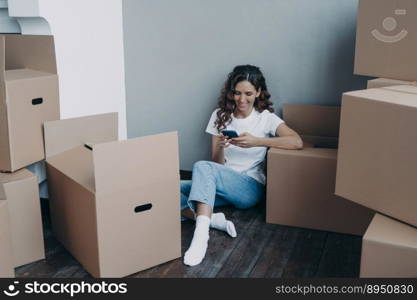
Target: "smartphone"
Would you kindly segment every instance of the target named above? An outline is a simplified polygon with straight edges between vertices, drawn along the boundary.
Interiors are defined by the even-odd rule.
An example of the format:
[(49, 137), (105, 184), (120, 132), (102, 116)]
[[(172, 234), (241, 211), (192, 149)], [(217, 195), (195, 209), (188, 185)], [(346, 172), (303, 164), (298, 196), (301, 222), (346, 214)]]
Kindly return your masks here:
[(221, 132), (225, 137), (226, 135), (229, 139), (231, 138), (235, 138), (239, 137), (239, 135), (236, 131), (232, 130), (222, 130)]

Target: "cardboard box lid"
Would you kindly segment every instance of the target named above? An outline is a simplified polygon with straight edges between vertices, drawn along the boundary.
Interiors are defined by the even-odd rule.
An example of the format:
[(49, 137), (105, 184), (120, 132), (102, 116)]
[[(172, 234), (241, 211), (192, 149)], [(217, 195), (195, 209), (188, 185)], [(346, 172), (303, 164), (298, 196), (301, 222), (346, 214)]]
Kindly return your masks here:
[(39, 35), (30, 35), (8, 34), (6, 35), (0, 35), (0, 70), (5, 71), (5, 70), (22, 69), (26, 68), (50, 73), (57, 74), (57, 70), (56, 61), (54, 40), (53, 36)]
[(325, 159), (331, 159), (336, 160), (337, 158), (337, 149), (327, 148), (313, 148), (307, 147), (300, 150), (294, 150), (278, 149), (272, 148), (268, 150), (269, 155), (285, 155), (292, 156), (307, 157), (311, 157)]
[(375, 215), (364, 236), (363, 240), (390, 244), (400, 246), (413, 248), (417, 249), (417, 228), (395, 220), (380, 214), (375, 214)]
[(8, 183), (11, 182), (23, 180), (37, 176), (25, 168), (20, 170), (12, 173), (1, 173), (0, 171), (0, 185), (3, 185)]
[(56, 76), (56, 74), (55, 74), (44, 72), (28, 69), (16, 69), (14, 70), (9, 70), (5, 71), (5, 76), (4, 78), (6, 82), (9, 81), (19, 80), (32, 79), (36, 79), (40, 77), (49, 76)]
[(7, 198), (7, 194), (6, 196), (4, 185), (8, 184), (9, 183), (32, 178), (36, 176), (36, 175), (26, 169), (22, 169), (13, 173), (1, 173), (0, 171), (0, 200), (6, 200)]
[(357, 101), (362, 101), (365, 99), (375, 101), (383, 102), (395, 105), (400, 105), (417, 108), (417, 94), (414, 93), (416, 87), (403, 85), (401, 86), (397, 86), (380, 88), (355, 91), (344, 93), (344, 97), (342, 98), (342, 104), (346, 97), (351, 101), (358, 97)]
[(388, 86), (381, 88), (384, 89), (392, 91), (395, 91), (403, 93), (407, 93), (417, 95), (417, 86), (415, 85), (397, 85), (393, 86)]
[(84, 147), (85, 143), (100, 143), (104, 142), (117, 141), (118, 137), (118, 118), (117, 113), (106, 113), (96, 115), (69, 119), (46, 122), (44, 124), (45, 151), (47, 161), (53, 156), (62, 152), (78, 147)]
[(340, 117), (340, 107), (330, 106), (309, 105), (295, 104), (283, 104), (283, 118), (286, 124), (291, 128), (301, 135), (315, 136), (338, 137), (339, 133)]
[(392, 79), (384, 78), (375, 78), (377, 79), (368, 80), (367, 83), (367, 88), (369, 89), (374, 88), (378, 88), (391, 86), (404, 85), (409, 85), (414, 84), (410, 81), (405, 81)]

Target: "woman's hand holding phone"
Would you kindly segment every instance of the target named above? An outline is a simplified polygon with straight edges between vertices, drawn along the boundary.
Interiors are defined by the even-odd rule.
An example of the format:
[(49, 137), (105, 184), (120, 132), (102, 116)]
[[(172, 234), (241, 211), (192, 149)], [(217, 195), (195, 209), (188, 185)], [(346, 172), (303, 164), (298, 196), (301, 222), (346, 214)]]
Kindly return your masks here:
[(230, 139), (226, 136), (221, 133), (218, 135), (219, 139), (219, 144), (218, 144), (220, 148), (227, 148), (230, 144), (231, 139)]

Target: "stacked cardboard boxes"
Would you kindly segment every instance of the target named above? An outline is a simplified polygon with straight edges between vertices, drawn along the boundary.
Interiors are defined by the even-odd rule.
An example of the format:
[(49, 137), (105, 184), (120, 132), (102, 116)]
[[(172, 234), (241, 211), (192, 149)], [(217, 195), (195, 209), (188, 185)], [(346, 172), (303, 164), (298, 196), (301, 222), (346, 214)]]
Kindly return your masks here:
[(266, 219), (269, 223), (308, 228), (358, 235), (363, 235), (374, 214), (371, 210), (335, 195), (334, 190), (336, 174), (337, 154), (337, 144), (339, 127), (340, 107), (285, 104), (283, 108), (284, 120), (288, 126), (301, 134), (304, 144), (304, 150), (291, 150), (269, 149), (268, 156), (267, 172), (268, 176), (267, 185), (267, 200)]
[(51, 219), (55, 235), (92, 275), (99, 277), (118, 277), (125, 276), (181, 256), (181, 238), (180, 231), (178, 138), (176, 133), (168, 133), (124, 141), (117, 141), (117, 114), (113, 113), (67, 120), (59, 120), (58, 78), (55, 58), (53, 38), (46, 36), (0, 35), (0, 229), (0, 277), (14, 276), (12, 268), (45, 258), (38, 186), (35, 175), (23, 168), (33, 163), (46, 159), (49, 185)]
[(122, 141), (117, 141), (117, 113), (112, 113), (86, 117), (48, 122), (44, 123), (47, 171), (50, 200), (50, 207), (53, 230), (56, 236), (81, 264), (95, 277), (123, 277), (181, 256), (181, 235), (179, 203), (179, 181), (178, 137), (176, 132), (167, 133)]
[[(59, 107), (58, 80), (54, 48), (54, 41), (52, 36), (29, 36), (13, 35), (0, 35), (0, 187), (2, 194), (1, 220), (2, 224), (2, 252), (0, 256), (4, 257), (8, 247), (12, 250), (11, 256), (5, 260), (13, 267), (19, 266), (45, 258), (38, 185), (35, 175), (24, 168), (45, 158), (42, 125), (44, 121), (59, 119)], [(10, 272), (5, 274), (1, 271), (1, 276), (11, 276)]]
[[(417, 254), (417, 184), (417, 87), (413, 83), (417, 78), (417, 62), (415, 55), (417, 48), (417, 29), (415, 25), (415, 16), (417, 12), (417, 2), (410, 0), (395, 1), (383, 0), (361, 0), (359, 4), (355, 68), (355, 74), (385, 77), (369, 83), (370, 89), (345, 93), (342, 99), (342, 108), (339, 150), (336, 183), (336, 194), (386, 215), (376, 215), (363, 238), (361, 272), (361, 277), (415, 277), (417, 273), (415, 265)], [(391, 85), (398, 83), (402, 85)]]

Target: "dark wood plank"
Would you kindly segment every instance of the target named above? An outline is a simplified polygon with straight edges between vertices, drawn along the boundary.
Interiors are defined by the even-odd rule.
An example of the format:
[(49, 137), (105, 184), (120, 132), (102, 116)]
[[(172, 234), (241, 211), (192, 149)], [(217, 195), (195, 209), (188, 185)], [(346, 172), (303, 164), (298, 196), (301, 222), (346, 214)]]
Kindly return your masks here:
[[(200, 266), (188, 267), (183, 264), (183, 257), (174, 260), (135, 274), (130, 277), (139, 278), (162, 277), (170, 278), (189, 277), (249, 277), (256, 278), (303, 277), (357, 277), (359, 273), (361, 242), (361, 237), (270, 224), (266, 224), (264, 220), (265, 204), (246, 210), (240, 210), (230, 207), (216, 208), (216, 211), (222, 211), (235, 223), (238, 233), (238, 237), (234, 239), (229, 237), (226, 233), (215, 230), (210, 231), (209, 247), (205, 258)], [(46, 259), (23, 266), (16, 269), (16, 276), (23, 278), (46, 277), (75, 278), (92, 278), (83, 268), (65, 249), (53, 236), (48, 211), (47, 202), (43, 201), (42, 208), (46, 255)], [(184, 221), (182, 225), (182, 256), (187, 249), (191, 241), (195, 225), (193, 221)]]
[(231, 238), (227, 233), (212, 229), (210, 232), (210, 240), (206, 255), (203, 261), (200, 265), (192, 267), (187, 267), (184, 277), (203, 278), (214, 278), (228, 261), (231, 254), (240, 244), (241, 240), (245, 238), (246, 234), (252, 223), (257, 217), (258, 212), (256, 208), (245, 210), (240, 210), (233, 208), (219, 208), (215, 211), (220, 211), (224, 212), (227, 218), (234, 222), (238, 236), (235, 238)]
[(254, 219), (246, 230), (231, 254), (229, 255), (228, 259), (224, 263), (220, 271), (216, 277), (220, 278), (231, 277), (247, 277), (255, 266), (263, 248), (270, 238), (273, 232), (273, 226), (270, 226), (264, 222), (264, 205), (252, 209), (257, 212), (257, 213)]
[(300, 228), (295, 247), (290, 257), (282, 274), (283, 279), (284, 278), (314, 277), (318, 268), (328, 233), (323, 231), (304, 229)]
[(359, 277), (360, 264), (362, 237), (350, 235), (334, 233), (329, 233), (327, 238), (316, 277)]
[(194, 221), (183, 221), (181, 225), (182, 229), (182, 237), (181, 235), (182, 244), (181, 257), (172, 261), (163, 264), (134, 274), (129, 277), (140, 278), (161, 278), (165, 277), (172, 278), (178, 278), (182, 277), (185, 271), (185, 267), (182, 261), (182, 257), (188, 246), (193, 234), (194, 228)]
[(256, 264), (249, 276), (253, 278), (280, 278), (295, 247), (300, 230), (296, 228), (278, 225), (274, 225), (270, 224), (269, 226), (272, 226), (273, 233), (270, 239), (264, 247)]

